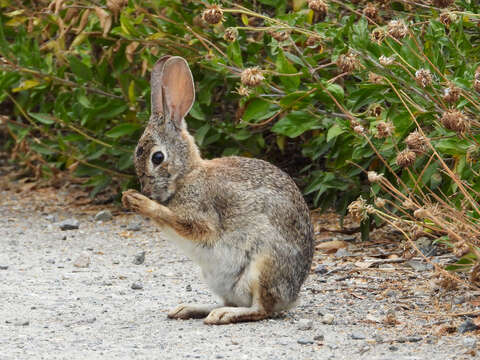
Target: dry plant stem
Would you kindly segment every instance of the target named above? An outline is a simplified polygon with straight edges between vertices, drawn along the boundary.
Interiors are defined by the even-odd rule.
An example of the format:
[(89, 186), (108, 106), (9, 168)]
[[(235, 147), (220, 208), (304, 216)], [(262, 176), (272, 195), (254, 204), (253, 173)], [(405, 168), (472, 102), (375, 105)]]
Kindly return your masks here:
[(404, 230), (397, 225), (381, 214), (377, 215), (394, 227), (403, 234), (409, 243), (415, 250), (424, 260), (430, 264), (440, 273), (444, 276), (449, 278), (452, 280), (464, 285), (465, 287), (476, 290), (480, 288), (472, 284), (464, 282), (463, 280), (456, 276), (448, 272), (439, 266), (435, 263), (434, 263), (420, 251), (416, 245)]
[[(475, 202), (475, 201), (465, 189), (461, 181), (458, 177), (448, 166), (443, 159), (438, 153), (432, 144), (428, 141), (428, 145), (431, 149), (435, 155), (450, 178), (452, 178), (464, 196), (469, 200), (471, 205), (478, 214), (480, 214), (480, 211)], [(415, 124), (416, 124), (417, 128), (422, 136), (427, 137), (422, 128), (401, 95), (395, 87), (388, 78), (384, 77), (382, 78), (387, 81), (402, 102), (405, 108), (406, 108)]]
[(224, 57), (226, 58), (227, 57), (225, 53), (217, 47), (217, 46), (207, 39), (204, 38), (198, 34), (190, 27), (186, 24), (183, 25), (197, 38), (208, 51), (210, 51), (210, 49), (207, 44), (207, 43), (214, 48)]
[(347, 75), (349, 75), (349, 72), (346, 72), (342, 73), (332, 78), (327, 81), (328, 83), (332, 83), (341, 78)]
[[(413, 189), (414, 193), (417, 188), (418, 186), (419, 190), (421, 190), (419, 186), (419, 184), (422, 178), (424, 173), (431, 163), (435, 156), (432, 154), (429, 158), (429, 159), (418, 176), (417, 179), (414, 179), (414, 185)], [(424, 196), (425, 199), (425, 195), (422, 191), (422, 195)]]

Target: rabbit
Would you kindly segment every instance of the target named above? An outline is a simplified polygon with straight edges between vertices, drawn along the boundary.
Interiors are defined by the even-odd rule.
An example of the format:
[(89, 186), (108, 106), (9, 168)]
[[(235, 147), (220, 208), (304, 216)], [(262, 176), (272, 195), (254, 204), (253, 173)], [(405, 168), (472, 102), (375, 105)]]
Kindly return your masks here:
[(189, 133), (184, 119), (194, 103), (195, 95), (193, 78), (186, 60), (177, 56), (163, 56), (154, 66), (151, 76), (151, 116), (135, 150), (134, 159), (135, 169), (141, 185), (141, 193), (131, 189), (124, 192), (121, 199), (124, 206), (154, 220), (168, 239), (176, 245), (201, 268), (202, 274), (209, 287), (222, 301), (218, 305), (180, 305), (168, 313), (168, 317), (175, 319), (204, 318), (205, 324), (225, 324), (264, 319), (294, 306), (302, 284), (310, 270), (313, 253), (313, 231), (308, 207), (301, 193), (292, 179), (280, 169), (263, 160), (233, 156), (207, 160), (202, 158), (193, 138)]

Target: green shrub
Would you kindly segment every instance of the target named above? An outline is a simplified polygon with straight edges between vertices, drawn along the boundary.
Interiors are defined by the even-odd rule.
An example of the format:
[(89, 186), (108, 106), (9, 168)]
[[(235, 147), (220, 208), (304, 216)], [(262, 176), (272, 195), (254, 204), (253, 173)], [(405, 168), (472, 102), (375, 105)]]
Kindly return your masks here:
[[(290, 172), (316, 206), (335, 206), (343, 211), (359, 194), (376, 195), (382, 187), (366, 182), (365, 170), (381, 173), (404, 193), (420, 194), (428, 189), (448, 197), (454, 195), (458, 206), (465, 199), (451, 175), (445, 172), (442, 161), (473, 191), (480, 192), (479, 131), (480, 98), (474, 88), (480, 90), (478, 15), (480, 8), (476, 1), (459, 0), (446, 9), (436, 8), (450, 2), (408, 1), (314, 1), (294, 0), (222, 1), (203, 16), (205, 2), (172, 0), (24, 1), (21, 8), (14, 0), (0, 0), (2, 11), (0, 19), (0, 99), (3, 113), (9, 113), (10, 146), (21, 143), (25, 150), (19, 157), (38, 153), (46, 162), (39, 165), (44, 175), (63, 168), (76, 167), (76, 176), (87, 176), (94, 195), (115, 180), (124, 187), (133, 185), (132, 150), (149, 115), (149, 71), (157, 58), (166, 53), (185, 57), (192, 66), (197, 88), (196, 104), (187, 119), (190, 128), (206, 157), (234, 154), (266, 158)], [(406, 137), (417, 129), (428, 139), (433, 148), (414, 137), (407, 152)]]

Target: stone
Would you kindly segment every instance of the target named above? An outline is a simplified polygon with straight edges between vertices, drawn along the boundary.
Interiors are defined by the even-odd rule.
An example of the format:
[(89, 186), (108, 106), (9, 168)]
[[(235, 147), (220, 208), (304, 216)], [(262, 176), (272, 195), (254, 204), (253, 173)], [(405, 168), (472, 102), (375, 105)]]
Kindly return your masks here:
[(141, 229), (142, 222), (137, 220), (133, 220), (128, 224), (126, 229), (129, 231), (140, 231)]
[(187, 284), (185, 289), (187, 292), (191, 292), (192, 290), (192, 288), (190, 284)]
[(323, 334), (319, 334), (313, 337), (315, 338), (312, 338), (316, 341), (324, 341), (324, 336)]
[(463, 346), (470, 348), (476, 348), (477, 346), (477, 339), (473, 337), (465, 337), (463, 340)]
[(411, 260), (410, 260), (406, 262), (406, 264), (416, 271), (420, 271), (419, 272), (423, 271), (432, 270), (433, 269), (433, 265), (429, 263), (425, 263), (421, 261)]
[(364, 334), (359, 332), (354, 332), (351, 334), (351, 338), (355, 340), (364, 340), (366, 338)]
[(28, 326), (30, 324), (29, 320), (23, 319), (19, 320), (15, 320), (13, 324), (16, 326)]
[(137, 281), (133, 283), (132, 282), (131, 289), (136, 290), (142, 290), (143, 288), (143, 284), (139, 281)]
[(309, 319), (300, 319), (297, 324), (297, 329), (300, 330), (304, 331), (307, 330), (311, 330), (313, 326), (313, 321)]
[(102, 210), (97, 213), (94, 218), (96, 222), (97, 221), (108, 221), (112, 219), (113, 217), (113, 216), (110, 210)]
[(477, 325), (470, 319), (465, 320), (459, 327), (458, 325), (458, 332), (462, 334), (468, 332), (478, 329)]
[(8, 270), (9, 266), (7, 265), (0, 265), (0, 270)]
[(333, 324), (335, 318), (334, 315), (330, 314), (324, 314), (322, 318), (322, 323), (330, 325)]
[(466, 299), (464, 296), (458, 296), (453, 299), (453, 303), (457, 305), (459, 305), (465, 303)]
[(138, 265), (139, 265), (143, 264), (145, 260), (145, 256), (146, 252), (144, 251), (141, 252), (135, 255), (133, 260), (133, 264)]
[(302, 345), (305, 345), (314, 344), (314, 340), (309, 338), (300, 338), (302, 339), (298, 339), (297, 342), (298, 343)]
[(80, 225), (79, 221), (74, 218), (70, 218), (58, 223), (58, 225), (62, 231), (70, 230), (74, 230), (78, 229)]
[(351, 257), (352, 255), (346, 248), (342, 248), (338, 250), (337, 250), (335, 254), (335, 256), (336, 258)]
[(82, 252), (73, 263), (74, 266), (80, 268), (85, 268), (89, 267), (91, 262), (89, 254), (85, 252)]
[(326, 274), (328, 271), (328, 267), (322, 264), (319, 264), (315, 267), (314, 272), (316, 274)]
[(55, 264), (55, 260), (53, 259), (49, 259), (48, 258), (47, 263), (51, 264)]
[(48, 221), (52, 223), (58, 222), (57, 221), (57, 216), (55, 214), (51, 214), (49, 215), (48, 215), (44, 218)]

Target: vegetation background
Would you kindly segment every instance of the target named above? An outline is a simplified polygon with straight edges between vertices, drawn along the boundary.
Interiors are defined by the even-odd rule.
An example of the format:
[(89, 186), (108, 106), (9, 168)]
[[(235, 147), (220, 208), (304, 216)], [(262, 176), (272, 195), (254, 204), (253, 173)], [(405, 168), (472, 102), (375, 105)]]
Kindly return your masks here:
[(294, 177), (314, 207), (334, 207), (343, 214), (348, 210), (362, 223), (365, 234), (371, 226), (388, 223), (404, 233), (409, 242), (425, 235), (445, 244), (458, 255), (459, 261), (451, 270), (469, 271), (473, 285), (480, 279), (478, 266), (480, 237), (479, 212), (480, 173), (480, 94), (480, 5), (475, 0), (380, 0), (376, 1), (304, 0), (197, 1), (163, 0), (42, 0), (32, 1), (0, 0), (0, 114), (0, 136), (15, 160), (25, 166), (30, 177), (56, 179), (67, 170), (90, 188), (92, 196), (107, 190), (136, 186), (131, 154), (149, 114), (149, 71), (157, 59), (164, 54), (184, 56), (191, 65), (197, 88), (197, 100), (186, 121), (205, 157), (236, 155), (260, 157), (279, 165)]

